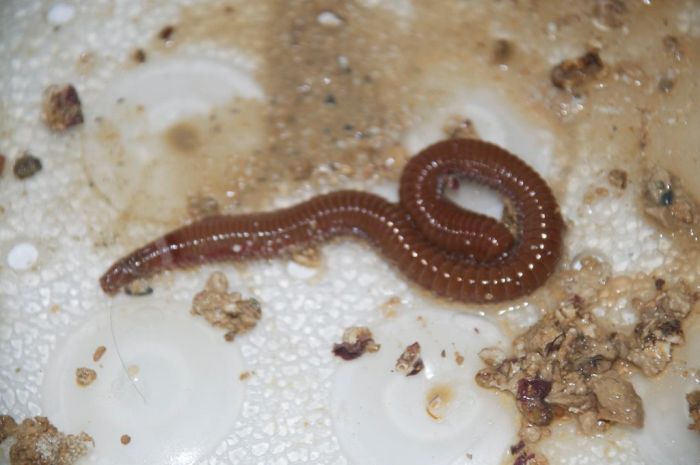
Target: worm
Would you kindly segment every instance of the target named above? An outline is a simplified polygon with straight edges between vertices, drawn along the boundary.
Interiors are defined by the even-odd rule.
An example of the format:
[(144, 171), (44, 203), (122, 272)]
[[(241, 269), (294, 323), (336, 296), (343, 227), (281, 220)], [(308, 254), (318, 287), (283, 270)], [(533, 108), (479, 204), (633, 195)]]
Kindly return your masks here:
[[(440, 296), (463, 302), (488, 303), (514, 299), (527, 295), (545, 283), (554, 270), (561, 254), (564, 224), (554, 195), (544, 180), (523, 161), (496, 145), (473, 139), (450, 139), (431, 145), (409, 160), (401, 175), (398, 205), (368, 192), (348, 190), (319, 195), (289, 208), (260, 213), (211, 216), (174, 230), (136, 250), (112, 265), (100, 280), (102, 290), (111, 295), (135, 279), (147, 277), (167, 269), (184, 268), (217, 261), (237, 261), (277, 257), (310, 247), (338, 236), (353, 235), (367, 239), (410, 280)], [(463, 209), (444, 197), (443, 192), (449, 174), (471, 179), (497, 191), (509, 199), (514, 208), (517, 230), (515, 236), (501, 223), (491, 218)]]

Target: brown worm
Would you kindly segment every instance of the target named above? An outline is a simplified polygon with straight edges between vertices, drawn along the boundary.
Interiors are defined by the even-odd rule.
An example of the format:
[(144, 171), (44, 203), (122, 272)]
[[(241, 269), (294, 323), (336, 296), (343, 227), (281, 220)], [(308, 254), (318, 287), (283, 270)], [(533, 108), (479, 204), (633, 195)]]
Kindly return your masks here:
[[(555, 197), (543, 179), (523, 161), (495, 145), (477, 140), (455, 139), (433, 144), (411, 159), (402, 173), (399, 204), (395, 204), (373, 194), (357, 191), (340, 191), (318, 196), (290, 208), (264, 213), (212, 216), (177, 229), (138, 249), (114, 264), (99, 280), (104, 291), (111, 294), (135, 279), (149, 276), (165, 269), (182, 268), (215, 261), (271, 258), (309, 247), (339, 235), (355, 235), (365, 237), (408, 278), (436, 294), (461, 301), (483, 303), (512, 299), (528, 294), (543, 284), (554, 270), (561, 252), (563, 224)], [(509, 198), (515, 210), (518, 227), (517, 239), (498, 221), (463, 209), (443, 197), (445, 178), (454, 174), (472, 179), (498, 191)]]

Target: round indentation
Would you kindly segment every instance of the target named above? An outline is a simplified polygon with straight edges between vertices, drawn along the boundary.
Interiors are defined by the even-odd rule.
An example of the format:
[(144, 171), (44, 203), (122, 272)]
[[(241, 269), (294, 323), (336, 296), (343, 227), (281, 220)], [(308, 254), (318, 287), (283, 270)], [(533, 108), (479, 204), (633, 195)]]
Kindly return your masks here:
[[(372, 329), (375, 340), (382, 346), (378, 353), (364, 355), (352, 362), (341, 362), (334, 380), (331, 407), (335, 428), (342, 446), (355, 463), (366, 465), (394, 463), (423, 465), (429, 463), (434, 465), (470, 463), (500, 463), (515, 436), (516, 426), (514, 406), (506, 407), (499, 394), (479, 388), (474, 381), (474, 374), (483, 366), (477, 355), (482, 348), (502, 344), (502, 334), (491, 322), (477, 316), (459, 315), (458, 321), (450, 313), (428, 311), (408, 314)], [(407, 376), (395, 370), (396, 361), (409, 344), (420, 343), (424, 369), (414, 376)]]
[(252, 166), (254, 152), (261, 147), (264, 139), (264, 120), (261, 89), (248, 70), (213, 61), (201, 59), (182, 60), (176, 59), (165, 61), (154, 59), (136, 68), (108, 86), (106, 92), (93, 102), (85, 102), (92, 109), (83, 134), (84, 165), (95, 186), (114, 207), (138, 218), (164, 220), (186, 216), (189, 197), (206, 195), (220, 202), (235, 201), (245, 174), (244, 166)]
[[(67, 431), (85, 431), (95, 439), (95, 447), (91, 463), (104, 464), (187, 464), (196, 462), (230, 433), (241, 407), (244, 395), (244, 384), (238, 377), (246, 369), (236, 344), (226, 343), (215, 331), (200, 320), (192, 317), (183, 305), (160, 303), (127, 303), (105, 311), (99, 313), (66, 338), (52, 354), (42, 388), (44, 411), (56, 425)], [(98, 378), (83, 388), (76, 383), (76, 369), (83, 367), (95, 370)], [(96, 362), (92, 356), (100, 345), (107, 349)], [(132, 439), (126, 448), (119, 439), (125, 433)]]
[(71, 5), (63, 3), (56, 3), (49, 8), (47, 15), (47, 20), (51, 25), (58, 26), (65, 24), (69, 22), (74, 18), (75, 14), (75, 7)]
[(21, 242), (13, 246), (12, 246), (7, 255), (7, 263), (9, 267), (15, 270), (22, 271), (29, 269), (36, 264), (39, 256), (39, 251), (32, 243), (26, 242)]

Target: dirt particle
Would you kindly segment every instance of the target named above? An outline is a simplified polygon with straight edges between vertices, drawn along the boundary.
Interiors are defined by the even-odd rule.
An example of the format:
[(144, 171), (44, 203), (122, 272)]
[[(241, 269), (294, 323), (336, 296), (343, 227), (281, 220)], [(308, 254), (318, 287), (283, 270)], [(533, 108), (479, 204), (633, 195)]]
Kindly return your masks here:
[(131, 57), (133, 61), (140, 64), (145, 62), (147, 58), (146, 52), (141, 48), (138, 48), (132, 52)]
[(0, 153), (0, 177), (3, 174), (6, 161), (6, 156)]
[(683, 54), (680, 42), (675, 36), (670, 35), (666, 35), (662, 40), (663, 47), (665, 51), (678, 61), (679, 61), (683, 58)]
[(93, 354), (92, 358), (94, 362), (99, 362), (107, 350), (105, 346), (101, 346), (97, 347)]
[(95, 370), (85, 367), (81, 367), (76, 369), (76, 383), (81, 387), (86, 387), (93, 383), (97, 379), (97, 374)]
[(120, 437), (120, 441), (122, 445), (127, 445), (131, 442), (131, 438), (129, 435), (125, 434), (124, 434)]
[(426, 396), (426, 412), (433, 420), (440, 421), (445, 418), (449, 410), (450, 405), (454, 399), (455, 395), (452, 387), (446, 384), (438, 384), (429, 390)]
[(237, 335), (248, 332), (254, 328), (262, 316), (261, 305), (255, 298), (243, 299), (239, 292), (228, 292), (229, 283), (225, 275), (220, 272), (214, 272), (209, 277), (204, 289), (194, 296), (192, 303), (191, 313), (195, 315), (202, 315), (211, 325), (227, 330), (224, 336), (225, 341), (233, 341)]
[(76, 435), (67, 435), (61, 432), (44, 417), (26, 418), (19, 426), (13, 418), (3, 414), (0, 418), (0, 442), (11, 437), (14, 441), (9, 449), (10, 465), (72, 465), (88, 453), (88, 445), (94, 446), (94, 442), (91, 437), (84, 432)]
[(183, 122), (184, 123), (178, 123), (167, 129), (164, 135), (165, 140), (168, 146), (175, 151), (184, 154), (193, 154), (202, 144), (200, 135), (198, 129), (191, 124)]
[(509, 41), (505, 39), (497, 39), (494, 43), (493, 47), (492, 56), (492, 61), (496, 64), (502, 65), (507, 63), (511, 59), (514, 52), (514, 48), (513, 44)]
[(628, 180), (627, 172), (621, 169), (613, 169), (608, 172), (608, 181), (610, 185), (619, 189), (622, 190), (626, 189)]
[(144, 296), (149, 295), (153, 293), (153, 289), (150, 285), (146, 279), (136, 279), (125, 286), (124, 290), (127, 295), (134, 296)]
[(255, 372), (248, 371), (244, 371), (239, 374), (239, 380), (244, 381), (250, 378), (254, 373)]
[(443, 127), (443, 133), (449, 138), (463, 138), (478, 139), (479, 135), (472, 120), (459, 115), (452, 115), (447, 120), (447, 121)]
[(171, 25), (166, 25), (160, 30), (158, 34), (158, 38), (164, 41), (170, 41), (175, 31), (175, 27)]
[(40, 159), (34, 156), (30, 152), (25, 152), (24, 154), (15, 160), (13, 167), (14, 174), (18, 179), (22, 180), (30, 177), (42, 170), (42, 163)]
[(589, 81), (601, 75), (604, 69), (604, 64), (597, 51), (590, 51), (585, 54), (577, 58), (564, 60), (554, 67), (550, 73), (550, 79), (553, 85), (557, 88), (571, 92), (577, 90)]
[(461, 353), (456, 351), (454, 354), (454, 358), (457, 365), (462, 366), (464, 362), (465, 358), (464, 357)]
[(406, 348), (397, 360), (395, 367), (396, 371), (403, 374), (406, 376), (412, 376), (421, 372), (424, 367), (424, 363), (421, 357), (421, 348), (419, 342), (414, 342)]
[(662, 77), (659, 81), (657, 86), (659, 90), (660, 91), (666, 94), (670, 93), (673, 88), (675, 84), (675, 80), (673, 78), (669, 77)]
[(357, 358), (368, 352), (372, 353), (378, 351), (381, 346), (374, 341), (371, 331), (366, 327), (349, 327), (344, 331), (341, 343), (335, 343), (332, 350), (333, 354), (345, 360), (352, 360)]
[(692, 423), (687, 427), (691, 430), (694, 430), (700, 433), (700, 390), (696, 390), (686, 395), (686, 399), (688, 403), (688, 408), (689, 414), (691, 418)]
[(593, 10), (593, 23), (603, 29), (611, 29), (621, 27), (624, 23), (624, 16), (627, 11), (627, 8), (622, 0), (596, 0)]
[(44, 98), (42, 106), (42, 119), (49, 128), (54, 131), (62, 131), (69, 128), (84, 123), (80, 99), (76, 90), (71, 84), (60, 87), (56, 85), (49, 86), (44, 93)]
[(320, 249), (316, 247), (308, 247), (294, 252), (293, 252), (291, 257), (293, 261), (300, 265), (311, 268), (319, 268), (322, 263), (322, 255)]

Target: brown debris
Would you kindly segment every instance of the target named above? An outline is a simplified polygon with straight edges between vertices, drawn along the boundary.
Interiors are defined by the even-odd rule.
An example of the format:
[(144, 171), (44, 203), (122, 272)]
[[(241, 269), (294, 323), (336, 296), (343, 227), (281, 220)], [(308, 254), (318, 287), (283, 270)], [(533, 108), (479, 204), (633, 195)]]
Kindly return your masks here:
[(82, 387), (86, 387), (93, 383), (97, 379), (97, 374), (95, 370), (86, 367), (76, 368), (76, 383)]
[(316, 247), (308, 247), (301, 250), (295, 251), (293, 252), (291, 257), (293, 261), (300, 265), (311, 268), (317, 268), (321, 266), (322, 262), (322, 255), (320, 249)]
[(204, 290), (200, 291), (193, 299), (191, 313), (195, 315), (202, 315), (211, 325), (227, 330), (224, 338), (228, 341), (233, 341), (236, 335), (245, 333), (253, 329), (263, 314), (259, 303), (255, 298), (243, 299), (239, 292), (228, 292), (229, 283), (225, 275), (220, 272), (213, 272), (208, 279)]
[(686, 395), (686, 399), (688, 403), (688, 409), (692, 422), (688, 427), (690, 430), (694, 430), (700, 433), (700, 390), (696, 390)]
[(6, 156), (0, 153), (0, 177), (3, 174), (6, 161)]
[(129, 435), (125, 434), (120, 437), (120, 441), (122, 445), (127, 445), (131, 442), (131, 438)]
[(172, 39), (172, 36), (175, 31), (175, 30), (174, 26), (170, 25), (166, 25), (160, 30), (158, 34), (158, 38), (164, 41), (168, 41)]
[(148, 280), (144, 279), (136, 279), (124, 287), (124, 291), (127, 295), (134, 296), (144, 296), (149, 295), (153, 293), (153, 289), (149, 284)]
[(696, 242), (700, 228), (700, 215), (697, 204), (690, 194), (684, 188), (678, 178), (659, 166), (654, 166), (648, 171), (646, 184), (643, 193), (643, 204), (644, 212), (658, 224), (672, 233), (677, 233)]
[(617, 188), (621, 190), (625, 190), (627, 186), (628, 181), (628, 177), (627, 172), (621, 169), (611, 169), (608, 174), (608, 181), (610, 185)]
[(132, 53), (131, 58), (137, 63), (143, 63), (146, 61), (147, 57), (146, 53), (142, 48), (138, 48)]
[(395, 366), (395, 370), (408, 376), (412, 376), (421, 372), (424, 368), (424, 364), (420, 355), (420, 343), (415, 342), (407, 347), (398, 359)]
[(683, 57), (683, 53), (680, 42), (675, 36), (668, 35), (663, 38), (662, 43), (665, 51), (674, 57), (679, 62)]
[(445, 136), (451, 139), (458, 138), (463, 138), (478, 139), (479, 135), (471, 119), (456, 115), (451, 115), (442, 129)]
[(577, 58), (564, 60), (554, 67), (550, 73), (550, 79), (553, 85), (560, 89), (572, 92), (577, 90), (589, 81), (601, 75), (604, 69), (604, 65), (597, 51), (590, 51), (585, 54)]
[(30, 152), (25, 152), (24, 154), (15, 160), (13, 167), (13, 172), (16, 177), (21, 180), (28, 178), (34, 175), (38, 172), (42, 170), (42, 163), (40, 159), (34, 156)]
[(621, 334), (598, 322), (591, 311), (592, 305), (587, 304), (580, 296), (574, 295), (543, 316), (541, 320), (515, 339), (513, 343), (514, 355), (508, 356), (497, 348), (484, 349), (479, 354), (487, 367), (477, 372), (476, 381), (480, 386), (509, 392), (515, 397), (518, 408), (524, 419), (519, 436), (527, 443), (539, 441), (544, 428), (555, 418), (566, 416), (577, 419), (580, 430), (587, 434), (600, 433), (616, 423), (638, 427), (643, 426), (644, 416), (642, 402), (628, 379), (630, 367), (635, 366), (648, 377), (658, 375), (670, 363), (672, 346), (682, 343), (681, 321), (689, 314), (697, 298), (684, 283), (680, 283), (656, 287), (656, 294), (647, 300), (633, 302), (639, 322), (631, 334)]
[(464, 357), (461, 353), (457, 352), (454, 353), (455, 363), (456, 361), (457, 365), (462, 366), (464, 362), (465, 358)]
[(84, 123), (80, 99), (76, 90), (71, 84), (62, 87), (55, 85), (50, 86), (45, 90), (42, 108), (42, 117), (46, 125), (53, 131), (62, 131), (74, 126)]
[(624, 15), (627, 11), (627, 8), (622, 0), (596, 0), (593, 12), (593, 21), (603, 29), (608, 29), (619, 28), (624, 24), (623, 19)]
[(511, 58), (514, 52), (514, 48), (513, 44), (509, 41), (504, 39), (497, 39), (494, 43), (493, 47), (492, 58), (493, 62), (500, 65), (507, 63)]
[(25, 419), (21, 424), (17, 425), (11, 417), (4, 415), (0, 417), (0, 441), (11, 437), (15, 440), (9, 451), (10, 465), (72, 465), (87, 453), (89, 444), (95, 445), (92, 438), (84, 432), (77, 435), (67, 435), (60, 432), (50, 423), (46, 417), (37, 417)]
[(350, 327), (345, 330), (342, 338), (342, 342), (334, 344), (332, 350), (333, 354), (345, 360), (352, 360), (358, 358), (366, 352), (375, 353), (380, 349), (380, 345), (376, 343), (370, 330), (366, 327)]
[(107, 350), (105, 346), (98, 346), (92, 356), (94, 362), (99, 362), (106, 351)]

